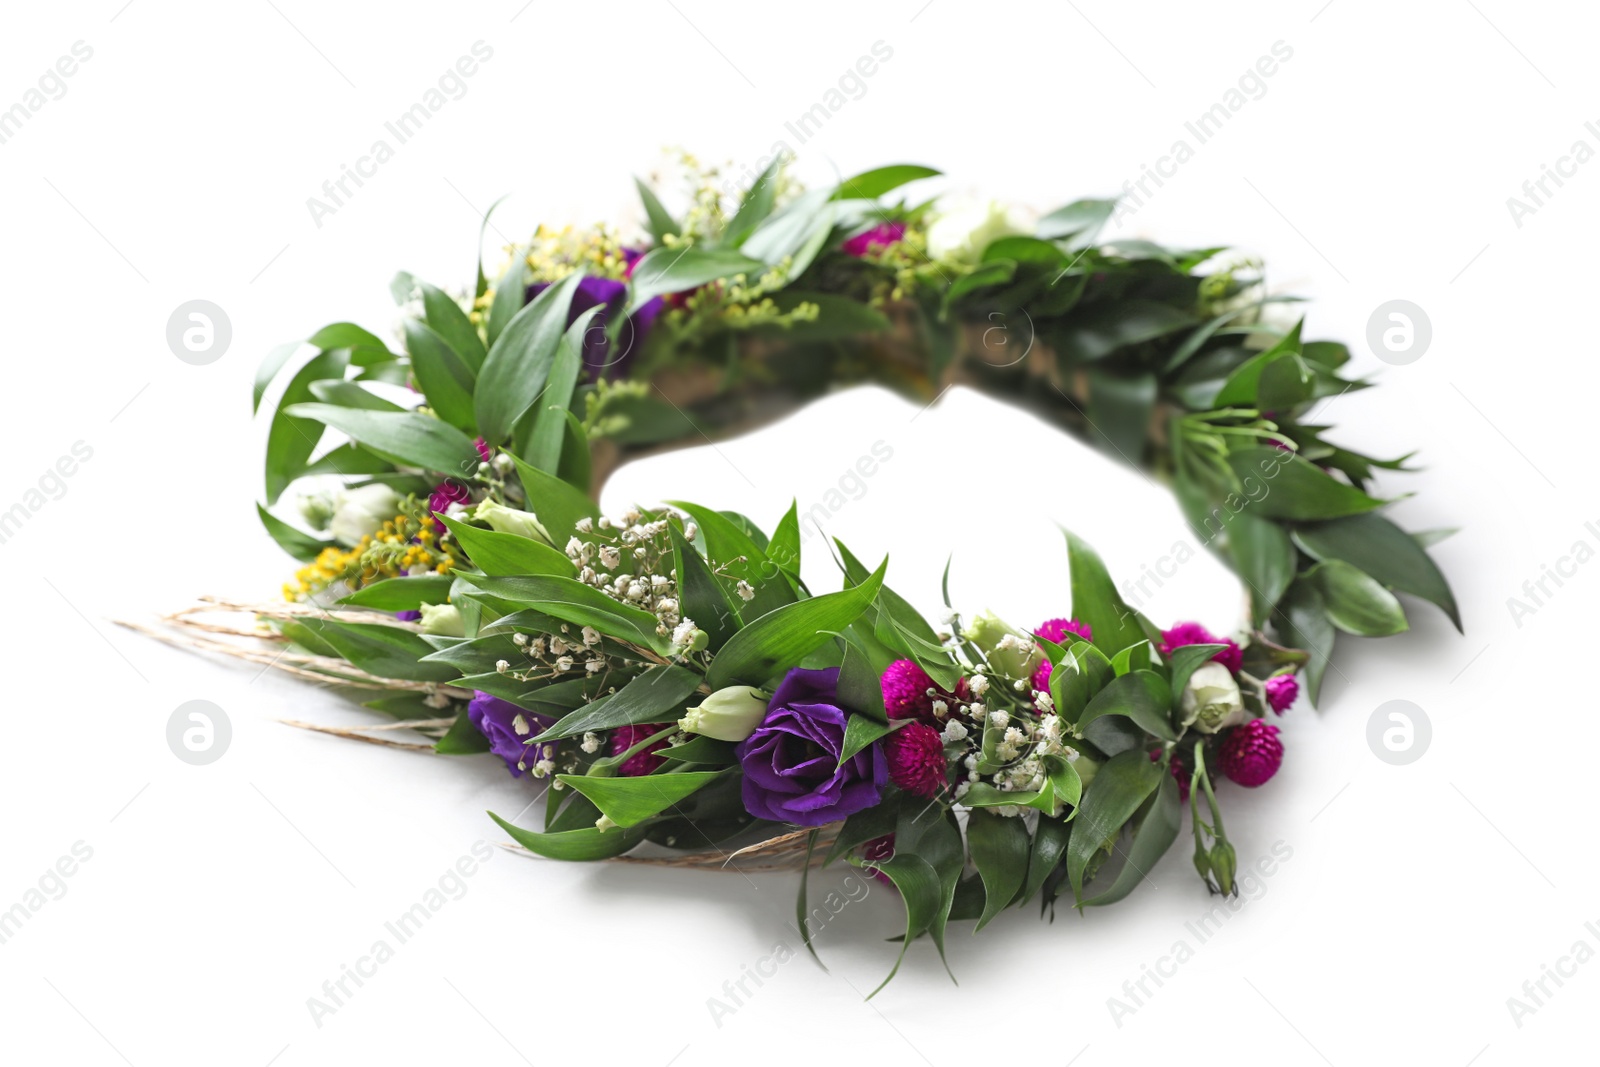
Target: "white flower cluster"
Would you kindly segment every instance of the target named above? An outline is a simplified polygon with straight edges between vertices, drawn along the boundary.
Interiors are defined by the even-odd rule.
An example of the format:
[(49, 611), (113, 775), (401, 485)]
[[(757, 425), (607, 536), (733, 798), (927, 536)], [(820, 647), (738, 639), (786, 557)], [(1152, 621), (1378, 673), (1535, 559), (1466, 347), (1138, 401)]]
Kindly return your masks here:
[(513, 642), (529, 661), (526, 665), (515, 665), (503, 659), (496, 662), (496, 671), (522, 681), (551, 678), (580, 671), (587, 676), (598, 675), (612, 665), (603, 648), (602, 635), (592, 627), (584, 626), (574, 633), (573, 625), (562, 623), (559, 633), (545, 635), (513, 634)]
[[(618, 518), (581, 519), (576, 525), (577, 534), (565, 545), (565, 553), (579, 569), (578, 580), (617, 601), (655, 614), (659, 636), (671, 635), (674, 646), (687, 651), (693, 648), (701, 633), (691, 620), (683, 618), (672, 566), (672, 546), (668, 532), (670, 521), (683, 518), (671, 512), (645, 514), (632, 508)], [(684, 537), (692, 541), (697, 532), (693, 523), (685, 524)]]
[[(1004, 792), (1035, 793), (1047, 784), (1046, 757), (1059, 757), (1070, 762), (1078, 760), (1080, 754), (1063, 740), (1063, 724), (1046, 699), (1015, 712), (995, 707), (981, 699), (993, 691), (988, 677), (979, 674), (968, 679), (967, 688), (975, 699), (955, 702), (953, 708), (942, 699), (934, 700), (934, 715), (945, 722), (940, 736), (946, 745), (964, 745), (967, 751), (960, 761), (966, 775), (954, 791), (958, 802), (975, 783), (982, 782)], [(1019, 816), (1025, 809), (1019, 805), (1008, 805), (989, 809), (1002, 816)]]

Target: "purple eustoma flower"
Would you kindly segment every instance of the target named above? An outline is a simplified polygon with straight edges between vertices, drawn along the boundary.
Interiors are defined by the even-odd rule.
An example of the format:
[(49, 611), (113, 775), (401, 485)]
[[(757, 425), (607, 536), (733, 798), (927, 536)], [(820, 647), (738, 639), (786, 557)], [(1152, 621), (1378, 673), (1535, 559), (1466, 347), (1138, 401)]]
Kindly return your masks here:
[[(665, 305), (661, 297), (656, 297), (642, 305), (623, 323), (614, 351), (607, 327), (611, 317), (621, 312), (626, 303), (627, 283), (618, 280), (586, 275), (578, 283), (569, 308), (567, 323), (569, 327), (586, 311), (597, 307), (602, 308), (591, 321), (583, 342), (583, 363), (593, 379), (620, 377), (641, 348), (645, 338)], [(549, 287), (549, 283), (539, 282), (528, 287), (527, 297), (529, 301)]]
[(734, 750), (743, 771), (742, 796), (747, 811), (756, 818), (815, 827), (841, 819), (878, 803), (887, 778), (886, 761), (880, 746), (871, 744), (840, 765), (849, 713), (837, 701), (838, 668), (811, 670), (797, 668), (789, 671), (773, 696), (761, 725)]
[(504, 760), (513, 777), (519, 777), (538, 761), (553, 756), (555, 743), (532, 745), (524, 743), (531, 737), (553, 725), (555, 719), (528, 711), (506, 700), (476, 690), (467, 710), (469, 720), (490, 743), (490, 751)]

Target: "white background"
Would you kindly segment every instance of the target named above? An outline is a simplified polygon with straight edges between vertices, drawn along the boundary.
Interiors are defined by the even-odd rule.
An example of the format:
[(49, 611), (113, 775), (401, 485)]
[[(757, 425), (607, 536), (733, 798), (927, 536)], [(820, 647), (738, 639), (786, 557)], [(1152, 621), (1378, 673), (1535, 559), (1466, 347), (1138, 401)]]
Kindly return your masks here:
[[(0, 510), (17, 503), (78, 440), (94, 454), (4, 547), (10, 578), (1, 614), (11, 695), (1, 766), (0, 910), (20, 901), (77, 841), (93, 855), (0, 951), (4, 1057), (12, 1063), (816, 1063), (825, 1058), (898, 1063), (1574, 1063), (1586, 1058), (1600, 965), (1585, 965), (1518, 1027), (1506, 1003), (1597, 921), (1590, 652), (1600, 566), (1583, 567), (1519, 626), (1506, 604), (1600, 520), (1592, 479), (1594, 245), (1600, 163), (1585, 166), (1518, 227), (1505, 201), (1592, 132), (1594, 22), (1573, 5), (1476, 0), (1037, 4), (948, 0), (770, 6), (712, 0), (347, 4), (104, 2), (9, 5), (0, 47), (0, 107), (10, 106), (80, 39), (94, 54), (0, 151), (7, 384)], [(784, 138), (814, 181), (892, 161), (945, 167), (948, 183), (1044, 210), (1134, 179), (1279, 40), (1293, 59), (1119, 231), (1184, 246), (1228, 242), (1268, 260), (1275, 289), (1309, 295), (1308, 335), (1346, 340), (1382, 386), (1326, 405), (1342, 441), (1383, 456), (1420, 448), (1425, 472), (1382, 482), (1409, 528), (1464, 527), (1437, 551), (1463, 602), (1466, 637), (1422, 604), (1406, 638), (1342, 642), (1321, 708), (1286, 715), (1284, 772), (1262, 789), (1222, 792), (1242, 866), (1280, 846), (1293, 853), (1205, 945), (1186, 928), (1210, 907), (1182, 839), (1137, 894), (1105, 913), (1007, 914), (977, 939), (953, 936), (954, 986), (923, 943), (882, 996), (862, 1002), (892, 962), (898, 902), (878, 889), (820, 934), (828, 974), (801, 956), (717, 1024), (707, 1001), (792, 935), (793, 879), (534, 862), (499, 851), (415, 939), (318, 1027), (306, 1005), (477, 842), (503, 840), (483, 810), (515, 815), (535, 794), (489, 759), (450, 761), (308, 735), (275, 720), (366, 721), (346, 705), (292, 680), (171, 650), (113, 626), (215, 594), (268, 600), (293, 566), (257, 527), (262, 426), (249, 420), (249, 380), (267, 349), (339, 318), (389, 330), (388, 277), (402, 267), (453, 289), (470, 285), (480, 209), (512, 192), (498, 228), (638, 217), (629, 175), (648, 172), (667, 143), (746, 166)], [(1097, 543), (1117, 577), (1133, 576), (1186, 535), (1166, 495), (1053, 432), (968, 394), (925, 411), (867, 391), (734, 443), (640, 465), (615, 479), (607, 504), (685, 496), (775, 522), (790, 500), (813, 504), (879, 439), (895, 454), (829, 525), (864, 557), (892, 553), (891, 582), (931, 613), (948, 551), (958, 602), (1031, 622), (1060, 613), (1067, 594), (1059, 521)], [(319, 228), (305, 205), (479, 39), (494, 55), (414, 140)], [(1433, 321), (1432, 347), (1411, 366), (1385, 367), (1363, 343), (1371, 310), (1395, 297), (1417, 302)], [(221, 304), (234, 326), (230, 351), (209, 367), (182, 364), (164, 343), (168, 314), (195, 297)], [(1239, 594), (1225, 572), (1196, 561), (1146, 611), (1231, 627)], [(206, 768), (181, 764), (164, 740), (168, 715), (191, 698), (217, 702), (233, 724), (231, 749)], [(1433, 721), (1432, 748), (1409, 767), (1381, 763), (1366, 745), (1367, 718), (1389, 699), (1414, 700)], [(801, 146), (784, 129), (880, 39), (894, 54), (819, 135)], [(1107, 1001), (1184, 939), (1195, 954), (1132, 1014), (1114, 1020)], [(824, 584), (832, 564), (814, 550), (807, 573)]]

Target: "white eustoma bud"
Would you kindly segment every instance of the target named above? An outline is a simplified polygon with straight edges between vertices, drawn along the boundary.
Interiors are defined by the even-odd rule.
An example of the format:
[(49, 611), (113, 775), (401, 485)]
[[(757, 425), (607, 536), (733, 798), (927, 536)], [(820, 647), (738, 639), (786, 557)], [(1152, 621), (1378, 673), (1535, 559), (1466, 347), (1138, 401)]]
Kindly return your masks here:
[(749, 737), (764, 718), (768, 709), (768, 699), (759, 691), (747, 686), (733, 686), (718, 690), (709, 696), (697, 707), (689, 708), (678, 724), (681, 729), (724, 741), (739, 742)]
[(1211, 733), (1242, 723), (1246, 716), (1239, 687), (1231, 672), (1225, 665), (1212, 661), (1195, 670), (1188, 680), (1181, 698), (1185, 726), (1191, 725), (1200, 732)]
[(550, 535), (533, 513), (510, 508), (492, 501), (484, 501), (477, 506), (474, 516), (477, 520), (485, 522), (496, 532), (512, 534), (540, 541), (553, 546)]
[(376, 533), (384, 523), (396, 517), (400, 499), (393, 489), (381, 482), (342, 491), (335, 498), (329, 529), (336, 541), (347, 546), (357, 545), (362, 538)]
[(421, 613), (420, 628), (422, 633), (441, 636), (464, 637), (464, 624), (458, 608), (452, 605), (436, 605), (422, 604), (419, 609)]
[(1007, 207), (994, 200), (954, 200), (942, 204), (928, 229), (926, 239), (929, 256), (936, 259), (948, 258), (977, 262), (987, 245), (1000, 237), (1023, 232), (1022, 228)]
[(963, 632), (963, 637), (984, 652), (989, 665), (996, 673), (1013, 682), (1028, 680), (1043, 658), (1043, 654), (1031, 637), (1021, 633), (987, 610), (974, 617)]

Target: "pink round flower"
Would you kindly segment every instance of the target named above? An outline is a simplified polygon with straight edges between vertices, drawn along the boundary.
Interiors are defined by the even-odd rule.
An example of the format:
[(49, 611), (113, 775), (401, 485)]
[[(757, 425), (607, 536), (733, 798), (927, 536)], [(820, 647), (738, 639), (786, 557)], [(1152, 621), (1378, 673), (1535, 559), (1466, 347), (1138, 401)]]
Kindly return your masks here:
[(1249, 787), (1259, 786), (1272, 778), (1281, 765), (1284, 749), (1278, 737), (1279, 730), (1277, 726), (1262, 719), (1253, 719), (1248, 722), (1233, 728), (1226, 733), (1219, 748), (1219, 766), (1225, 776), (1238, 784)]
[(936, 729), (921, 722), (913, 722), (896, 730), (885, 739), (884, 745), (890, 781), (912, 795), (928, 799), (935, 797), (946, 784), (946, 766), (941, 735)]
[[(1186, 769), (1180, 757), (1175, 753), (1170, 762), (1170, 773), (1177, 783), (1180, 796), (1180, 802), (1187, 802), (1190, 796), (1191, 782), (1190, 772)], [(1161, 755), (1161, 749), (1151, 750), (1150, 757), (1152, 762), (1159, 762)]]
[(1053, 667), (1049, 660), (1044, 660), (1036, 669), (1032, 678), (1031, 684), (1033, 692), (1048, 692)]
[[(624, 777), (642, 776), (652, 773), (667, 761), (655, 753), (671, 744), (666, 735), (623, 761), (618, 768), (618, 775)], [(663, 731), (661, 724), (644, 725), (626, 725), (616, 728), (610, 736), (609, 755), (619, 755), (651, 735)]]
[(487, 463), (491, 462), (493, 455), (493, 450), (481, 435), (474, 440), (474, 446), (482, 462)]
[(1211, 657), (1215, 661), (1221, 663), (1236, 674), (1242, 665), (1242, 651), (1239, 645), (1231, 639), (1214, 635), (1198, 622), (1182, 622), (1162, 632), (1163, 641), (1158, 650), (1163, 657), (1169, 657), (1173, 649), (1190, 645), (1216, 643), (1227, 646)]
[(907, 228), (905, 222), (887, 222), (878, 225), (845, 241), (841, 249), (848, 255), (859, 258), (870, 253), (897, 243), (903, 239)]
[(455, 503), (465, 505), (471, 502), (471, 492), (464, 483), (451, 479), (437, 485), (431, 493), (429, 503), (430, 513), (446, 513), (451, 504)]
[(1292, 674), (1275, 675), (1267, 680), (1264, 684), (1267, 700), (1273, 711), (1280, 715), (1293, 704), (1299, 693), (1299, 687), (1296, 677)]
[(1068, 644), (1065, 638), (1069, 634), (1086, 641), (1092, 641), (1092, 629), (1089, 625), (1074, 619), (1053, 618), (1042, 623), (1033, 631), (1037, 637), (1062, 645)]
[(948, 700), (949, 695), (938, 689), (931, 677), (914, 661), (901, 659), (888, 664), (880, 680), (886, 711), (890, 719), (916, 719), (929, 724), (935, 722), (932, 705), (935, 698)]

